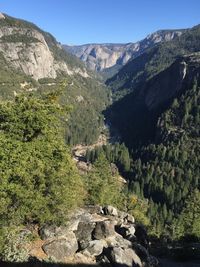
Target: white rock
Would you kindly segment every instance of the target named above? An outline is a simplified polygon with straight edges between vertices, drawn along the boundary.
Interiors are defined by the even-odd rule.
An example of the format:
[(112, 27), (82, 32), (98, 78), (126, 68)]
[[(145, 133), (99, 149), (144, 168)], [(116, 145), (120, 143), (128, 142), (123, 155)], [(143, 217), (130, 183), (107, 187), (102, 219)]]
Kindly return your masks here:
[(116, 216), (117, 218), (118, 214), (118, 210), (114, 207), (110, 205), (109, 205), (105, 207), (104, 210), (106, 215), (109, 215)]

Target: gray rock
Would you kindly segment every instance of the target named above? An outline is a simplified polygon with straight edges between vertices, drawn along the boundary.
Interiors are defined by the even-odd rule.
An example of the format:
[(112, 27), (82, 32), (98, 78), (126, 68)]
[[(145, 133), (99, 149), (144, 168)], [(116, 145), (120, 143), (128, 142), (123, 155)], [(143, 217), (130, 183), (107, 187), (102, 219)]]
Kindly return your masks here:
[(125, 249), (126, 248), (131, 248), (132, 246), (132, 242), (128, 240), (123, 238), (121, 235), (117, 234), (115, 236), (111, 236), (105, 239), (107, 243), (108, 247), (120, 247)]
[[(46, 36), (39, 30), (33, 27), (17, 27), (17, 23), (16, 26), (2, 26), (0, 29), (0, 37), (14, 36), (16, 34), (23, 39), (25, 35), (28, 38), (33, 38), (33, 40), (29, 42), (18, 40), (20, 41), (13, 42), (5, 41), (0, 43), (0, 51), (9, 65), (16, 69), (23, 71), (26, 75), (30, 75), (37, 80), (46, 77), (53, 78), (57, 78), (57, 72), (61, 70), (66, 74), (70, 75), (79, 74), (84, 77), (88, 77), (86, 69), (74, 68), (70, 67), (64, 60), (57, 60), (52, 52), (51, 48), (46, 40)], [(54, 47), (61, 50), (63, 48), (57, 43)], [(0, 13), (0, 19), (4, 19), (6, 17)]]
[(160, 262), (159, 261), (156, 257), (149, 255), (148, 260), (147, 258), (147, 263), (148, 265), (146, 266), (155, 267), (159, 267), (160, 266)]
[(135, 235), (137, 239), (137, 242), (141, 245), (147, 249), (149, 248), (149, 241), (148, 237), (147, 232), (143, 225), (137, 225), (136, 228)]
[(135, 243), (133, 243), (133, 247), (134, 251), (135, 251), (142, 261), (147, 262), (150, 255), (149, 254), (148, 250), (144, 247), (139, 244)]
[(79, 222), (78, 227), (79, 228), (75, 231), (74, 232), (78, 241), (83, 241), (81, 240), (90, 241), (92, 238), (92, 231), (93, 231), (95, 227), (95, 223), (87, 222)]
[(87, 206), (88, 213), (89, 212), (95, 214), (104, 214), (102, 206), (97, 205), (95, 206), (91, 205), (93, 206)]
[(68, 228), (64, 226), (56, 227), (58, 226), (49, 225), (45, 225), (47, 226), (43, 226), (39, 231), (39, 234), (42, 240), (44, 240), (51, 239), (55, 237), (59, 237), (68, 235), (69, 230), (68, 229)]
[(74, 232), (78, 241), (80, 249), (85, 249), (88, 245), (90, 240), (91, 241), (92, 239), (92, 231), (94, 230), (95, 224), (96, 223), (88, 222), (79, 222), (77, 230), (75, 231)]
[(140, 259), (133, 250), (129, 248), (127, 249), (123, 249), (119, 247), (114, 247), (111, 252), (111, 259), (112, 263), (122, 264), (127, 266), (134, 267), (132, 266), (142, 267), (142, 263)]
[(117, 209), (110, 205), (107, 206), (103, 208), (105, 215), (107, 215), (116, 216), (117, 218), (118, 214), (118, 210)]
[(90, 223), (92, 220), (92, 215), (84, 209), (80, 209), (76, 210), (76, 212), (72, 214), (68, 217), (68, 221), (67, 225), (68, 231), (77, 231), (79, 223), (82, 222), (86, 223)]
[(103, 251), (103, 248), (106, 247), (107, 247), (107, 243), (103, 240), (94, 240), (89, 242), (89, 246), (84, 250), (82, 252), (83, 255), (89, 255), (93, 257), (100, 255)]
[(68, 236), (64, 238), (59, 238), (44, 244), (42, 247), (44, 251), (48, 256), (48, 257), (52, 257), (56, 259), (58, 261), (65, 261), (63, 260), (67, 257), (70, 257), (74, 255), (78, 249), (78, 242), (77, 242), (75, 234), (72, 232), (67, 234), (69, 235)]
[(114, 223), (111, 221), (99, 221), (101, 222), (97, 222), (95, 228), (93, 232), (93, 238), (96, 239), (101, 240), (99, 239), (104, 239), (109, 236), (115, 235)]

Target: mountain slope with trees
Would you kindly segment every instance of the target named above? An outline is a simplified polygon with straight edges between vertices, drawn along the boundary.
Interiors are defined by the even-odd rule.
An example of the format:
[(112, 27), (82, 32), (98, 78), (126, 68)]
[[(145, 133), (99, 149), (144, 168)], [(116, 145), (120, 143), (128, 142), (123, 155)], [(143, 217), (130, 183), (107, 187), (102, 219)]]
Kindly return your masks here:
[(97, 75), (86, 69), (84, 65), (79, 59), (65, 51), (52, 35), (42, 30), (35, 25), (29, 22), (11, 17), (3, 13), (0, 20), (0, 99), (13, 99), (15, 95), (19, 93), (32, 92), (39, 95), (43, 92), (54, 92), (62, 87), (63, 91), (62, 103), (71, 105), (73, 110), (66, 129), (66, 139), (71, 145), (80, 143), (87, 144), (96, 141), (101, 131), (103, 123), (101, 112), (108, 103), (109, 97), (109, 93), (97, 77)]
[(106, 84), (112, 88), (113, 94), (114, 99), (117, 99), (133, 91), (138, 87), (142, 88), (145, 82), (150, 79), (154, 76), (168, 67), (179, 57), (186, 54), (200, 51), (200, 26), (199, 25), (187, 30), (181, 35), (168, 42), (165, 42), (147, 50), (141, 55), (130, 61), (115, 75), (111, 78), (106, 81)]
[[(197, 52), (186, 56), (178, 58), (172, 65), (146, 82), (143, 87), (138, 87), (131, 93), (113, 104), (108, 111), (107, 115), (113, 126), (119, 130), (122, 139), (128, 147), (131, 152), (132, 162), (129, 173), (127, 177), (129, 181), (129, 190), (142, 197), (148, 198), (150, 201), (149, 216), (152, 220), (153, 227), (152, 234), (159, 236), (165, 234), (172, 238), (177, 238), (180, 229), (181, 221), (180, 213), (190, 195), (194, 191), (200, 189), (200, 183), (199, 179), (200, 175), (199, 164), (200, 146), (199, 139), (200, 93), (200, 54)], [(198, 219), (193, 233), (199, 238), (198, 230), (199, 224)], [(189, 234), (183, 230), (181, 235)]]

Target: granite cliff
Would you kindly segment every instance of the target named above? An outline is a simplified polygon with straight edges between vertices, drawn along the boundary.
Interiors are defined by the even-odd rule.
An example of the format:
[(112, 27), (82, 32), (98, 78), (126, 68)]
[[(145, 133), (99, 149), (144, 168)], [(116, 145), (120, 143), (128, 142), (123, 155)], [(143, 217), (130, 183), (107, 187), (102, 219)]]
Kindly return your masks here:
[[(33, 24), (22, 20), (16, 19), (4, 14), (1, 14), (0, 19), (0, 50), (1, 56), (5, 59), (9, 66), (21, 71), (37, 80), (45, 77), (52, 78), (56, 78), (59, 73), (64, 73), (68, 75), (72, 75), (78, 73), (84, 77), (88, 77), (88, 74), (85, 68), (71, 55), (64, 51), (61, 46), (52, 35), (43, 31)], [(72, 64), (74, 60), (77, 64)]]
[(90, 69), (98, 71), (102, 71), (106, 69), (113, 68), (113, 70), (109, 70), (114, 72), (122, 66), (126, 64), (129, 60), (135, 58), (146, 50), (161, 42), (169, 41), (181, 35), (184, 30), (161, 30), (147, 36), (146, 38), (140, 41), (135, 43), (117, 44), (88, 44), (77, 46), (73, 46), (63, 45), (64, 49), (69, 52), (76, 56), (86, 63), (86, 64)]

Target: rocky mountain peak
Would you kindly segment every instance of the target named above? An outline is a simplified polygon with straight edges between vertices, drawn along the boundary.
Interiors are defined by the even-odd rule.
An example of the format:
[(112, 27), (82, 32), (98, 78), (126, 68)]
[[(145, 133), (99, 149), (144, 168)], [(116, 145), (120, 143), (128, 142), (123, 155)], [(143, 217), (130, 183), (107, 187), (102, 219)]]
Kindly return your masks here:
[(71, 46), (63, 45), (64, 49), (69, 52), (76, 56), (86, 63), (86, 64), (90, 69), (98, 71), (103, 71), (107, 69), (117, 67), (116, 70), (127, 63), (129, 60), (134, 58), (142, 53), (147, 49), (161, 42), (169, 41), (181, 35), (184, 30), (161, 30), (147, 36), (146, 38), (140, 41), (135, 43), (117, 44), (88, 44), (77, 46)]

